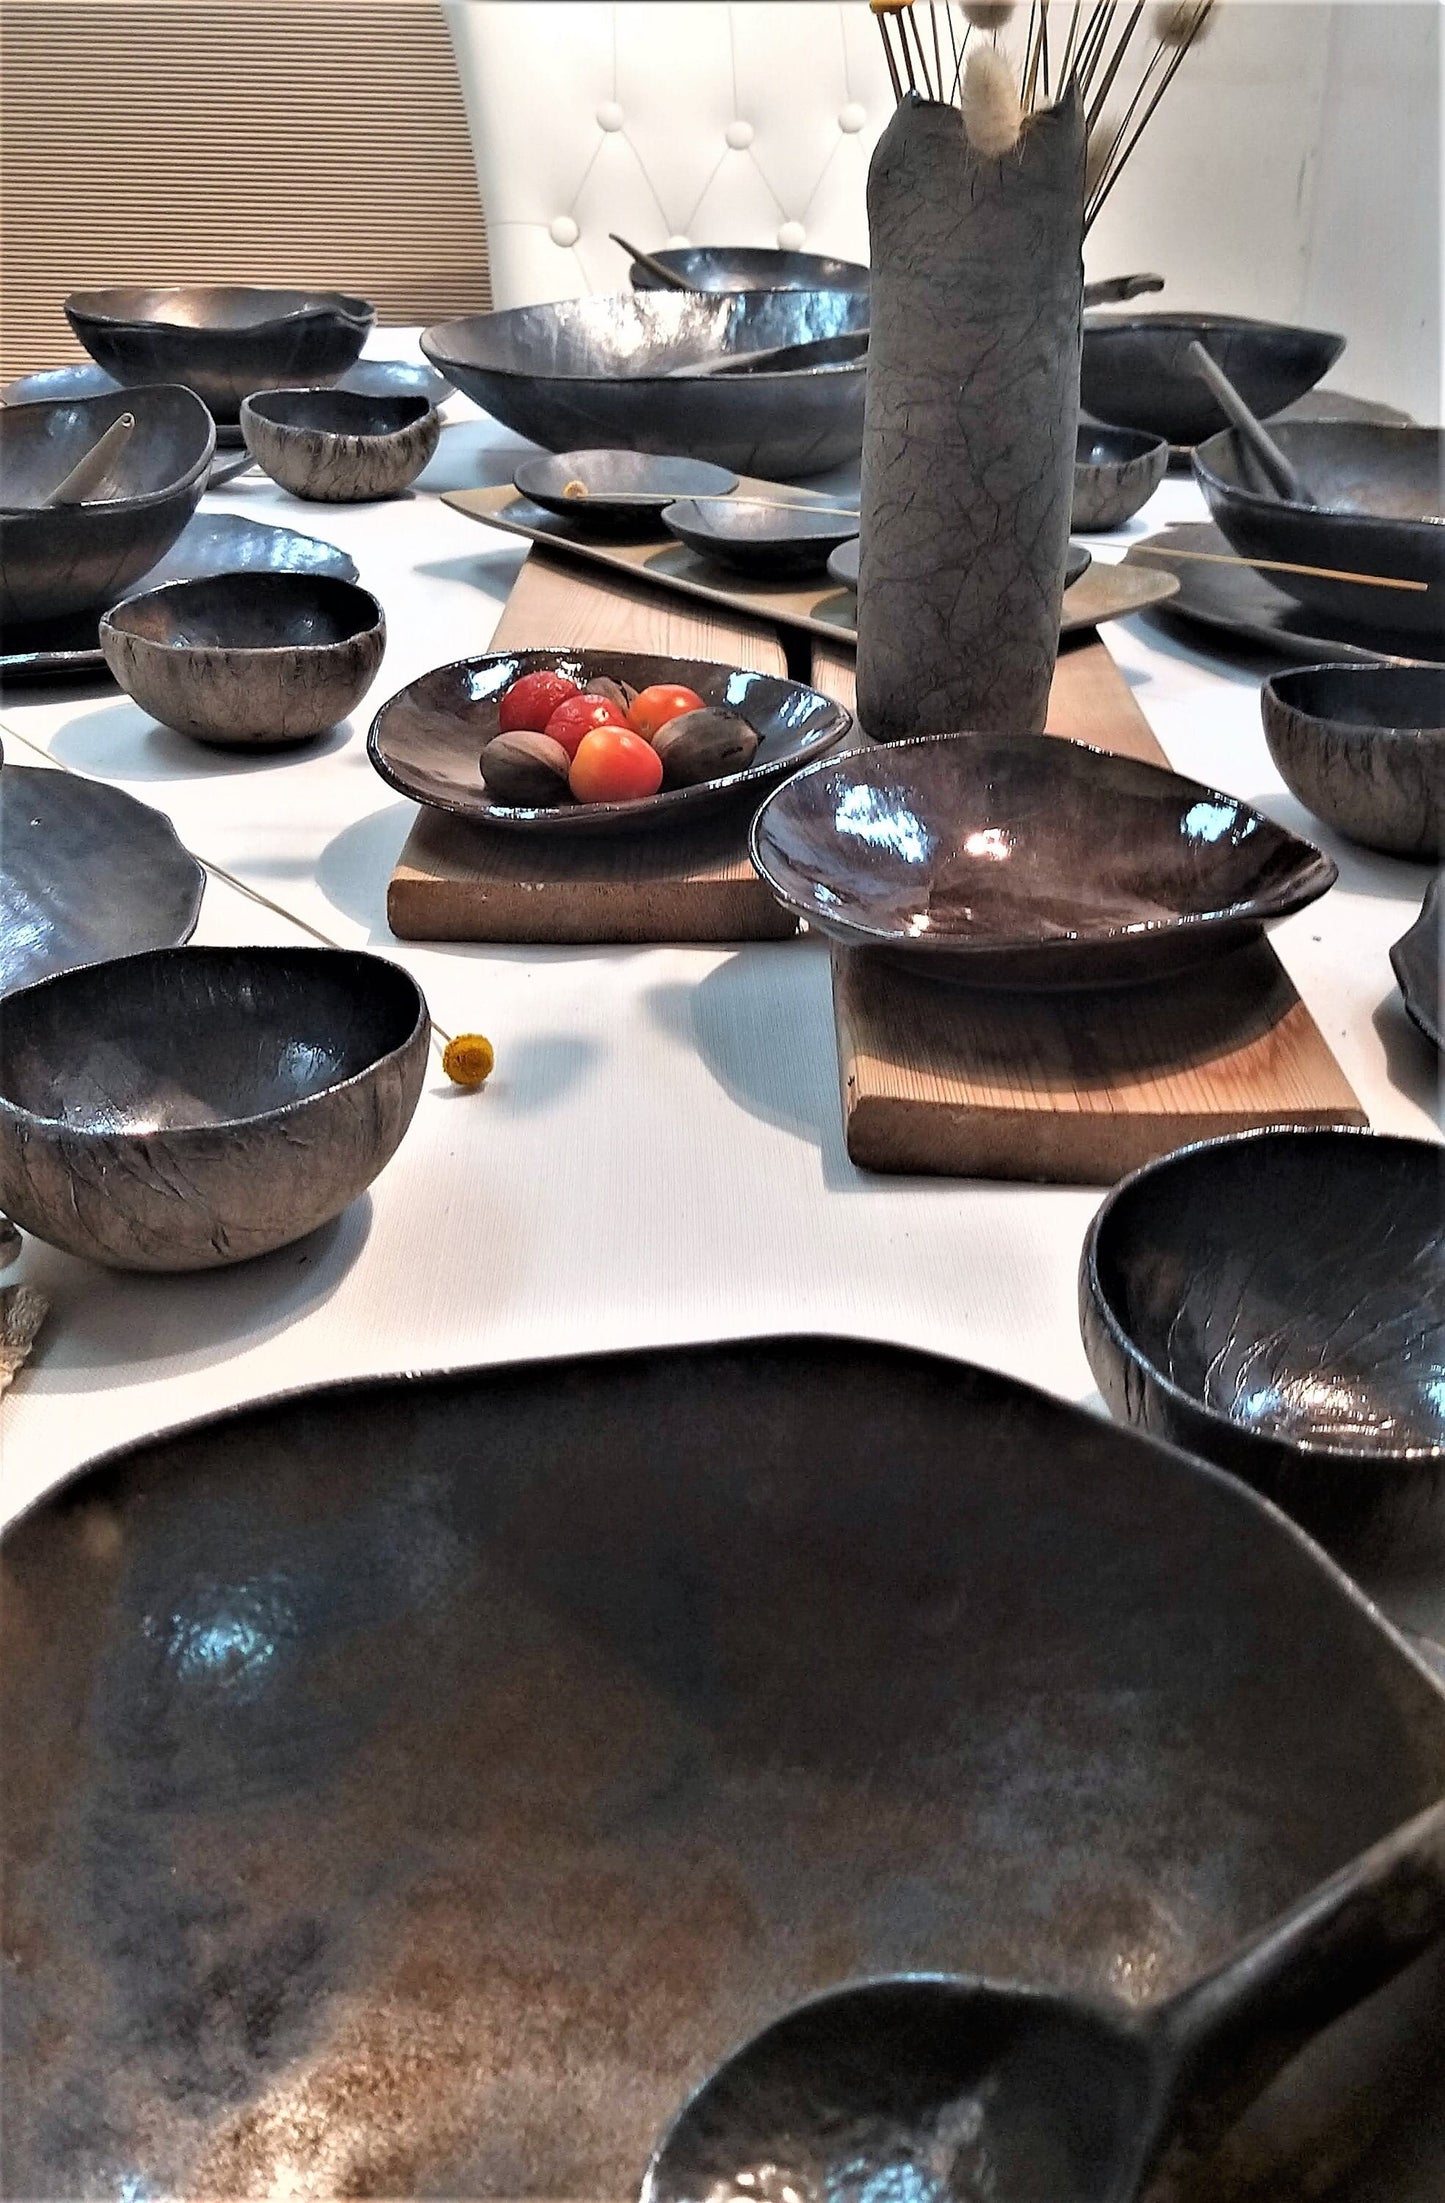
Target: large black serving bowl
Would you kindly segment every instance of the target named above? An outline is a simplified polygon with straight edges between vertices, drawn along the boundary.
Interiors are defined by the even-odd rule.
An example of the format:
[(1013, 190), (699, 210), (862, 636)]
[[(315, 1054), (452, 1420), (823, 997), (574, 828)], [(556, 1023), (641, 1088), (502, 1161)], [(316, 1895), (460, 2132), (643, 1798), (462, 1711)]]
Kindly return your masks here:
[(156, 950), (70, 971), (7, 996), (0, 1025), (0, 1209), (24, 1229), (71, 1253), (126, 1270), (186, 1271), (230, 1264), (285, 1246), (338, 1215), (371, 1183), (398, 1147), (419, 1099), (430, 1035), (426, 1005), (411, 976), (383, 959), (350, 950), (257, 948)]
[[(1309, 492), (1311, 503), (1300, 503), (1272, 493), (1243, 441), (1232, 428), (1209, 440), (1194, 453), (1194, 472), (1216, 522), (1232, 547), (1244, 557), (1326, 569), (1328, 573), (1271, 572), (1268, 578), (1298, 602), (1332, 619), (1401, 634), (1445, 635), (1445, 432), (1438, 428), (1354, 422), (1294, 421), (1273, 424), (1271, 434)], [(1395, 589), (1328, 577), (1332, 574), (1359, 574), (1425, 585), (1414, 589)]]
[(168, 288), (120, 287), (73, 293), (64, 302), (73, 332), (100, 366), (123, 384), (162, 379), (178, 381), (195, 391), (220, 421), (236, 422), (242, 400), (254, 391), (292, 382), (332, 381), (355, 362), (376, 318), (371, 302), (345, 293), (228, 285), (188, 285)]
[(425, 330), (421, 348), (440, 372), (509, 428), (552, 451), (603, 446), (699, 458), (739, 472), (786, 479), (807, 476), (857, 458), (861, 447), (865, 370), (863, 360), (807, 369), (685, 378), (673, 371), (721, 356), (850, 332), (868, 325), (867, 297), (848, 292), (776, 291), (706, 295), (657, 291), (593, 296), (461, 318)]
[[(867, 295), (870, 287), (869, 266), (828, 255), (761, 247), (690, 247), (662, 249), (651, 257), (680, 277), (689, 288), (708, 292), (738, 292), (768, 290), (835, 290)], [(632, 285), (641, 291), (664, 288), (652, 270), (634, 261), (629, 272)]]
[(1313, 388), (1343, 351), (1345, 339), (1337, 334), (1222, 314), (1162, 313), (1086, 316), (1082, 349), (1081, 400), (1084, 411), (1098, 420), (1145, 430), (1176, 445), (1192, 445), (1228, 426), (1226, 418), (1189, 360), (1189, 346), (1198, 338), (1227, 374), (1257, 417), (1270, 417)]
[(1428, 1503), (1445, 1470), (1445, 1150), (1433, 1143), (1338, 1130), (1290, 1128), (1242, 1134), (1178, 1150), (1123, 1180), (1095, 1216), (1085, 1242), (1079, 1284), (1081, 1328), (1091, 1367), (1113, 1413), (1232, 1471), (1327, 1538), (1398, 1521)]
[[(188, 388), (161, 385), (76, 400), (47, 401), (0, 408), (0, 623), (49, 620), (106, 606), (157, 563), (180, 535), (205, 490), (215, 443), (215, 426), (206, 408)], [(83, 502), (47, 507), (42, 502), (118, 417), (129, 411), (135, 418), (135, 429)]]

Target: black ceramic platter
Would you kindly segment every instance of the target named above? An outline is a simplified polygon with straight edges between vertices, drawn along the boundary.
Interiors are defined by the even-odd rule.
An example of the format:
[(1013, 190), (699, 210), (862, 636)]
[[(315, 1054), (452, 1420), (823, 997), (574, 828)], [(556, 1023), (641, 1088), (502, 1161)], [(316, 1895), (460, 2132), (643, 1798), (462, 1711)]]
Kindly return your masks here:
[[(223, 513), (196, 513), (164, 559), (126, 593), (133, 594), (173, 582), (209, 578), (229, 572), (292, 572), (357, 581), (357, 568), (349, 555), (328, 543), (290, 529)], [(99, 641), (99, 611), (61, 622), (7, 627), (0, 639), (0, 683), (55, 679), (110, 678)]]
[[(727, 2050), (794, 1999), (857, 1976), (938, 1966), (1141, 2001), (1175, 1992), (1445, 1786), (1445, 1691), (1329, 1561), (1242, 1485), (1150, 1439), (991, 1372), (871, 1342), (772, 1339), (337, 1386), (242, 1410), (127, 1448), (48, 1494), (0, 1542), (0, 1786), (4, 1787), (6, 2188), (17, 2198), (99, 2193), (104, 2165), (152, 2195), (628, 2196), (675, 2106)], [(1445, 1953), (1377, 1998), (1368, 2030), (1330, 2030), (1203, 2170), (1208, 2203), (1319, 2193), (1328, 2170), (1429, 2130), (1445, 2032)]]
[(1300, 605), (1258, 571), (1244, 563), (1215, 564), (1192, 558), (1169, 559), (1168, 550), (1202, 552), (1231, 561), (1237, 557), (1220, 531), (1209, 523), (1174, 524), (1128, 548), (1124, 563), (1153, 567), (1175, 577), (1179, 589), (1160, 610), (1161, 616), (1182, 621), (1289, 658), (1309, 662), (1336, 659), (1371, 663), (1395, 659), (1410, 662), (1445, 663), (1445, 650), (1435, 650), (1427, 636), (1327, 621)]
[[(681, 826), (710, 811), (751, 803), (783, 777), (835, 745), (853, 723), (845, 708), (808, 686), (774, 675), (709, 662), (615, 650), (562, 651), (516, 650), (484, 654), (435, 669), (402, 689), (376, 714), (368, 738), (369, 759), (383, 780), (413, 801), (498, 827), (557, 835), (625, 834)], [(702, 697), (704, 704), (739, 713), (761, 738), (751, 763), (739, 772), (627, 802), (505, 805), (493, 800), (481, 778), (480, 759), (486, 744), (495, 736), (501, 696), (518, 677), (540, 669), (564, 673), (581, 684), (602, 676), (640, 690), (658, 683), (681, 683)]]
[(528, 455), (518, 466), (513, 479), (517, 491), (539, 507), (573, 523), (582, 532), (654, 531), (664, 509), (678, 498), (727, 497), (738, 489), (738, 475), (727, 469), (684, 457), (604, 449)]
[(5, 763), (0, 771), (0, 995), (79, 966), (147, 949), (172, 947), (188, 941), (197, 923), (205, 879), (202, 867), (181, 845), (168, 818), (115, 787), (58, 770)]
[(1445, 905), (1442, 901), (1442, 875), (1437, 873), (1426, 892), (1419, 915), (1409, 930), (1391, 947), (1390, 955), (1405, 1009), (1419, 1030), (1445, 1056), (1445, 995), (1442, 991), (1442, 931), (1445, 927)]

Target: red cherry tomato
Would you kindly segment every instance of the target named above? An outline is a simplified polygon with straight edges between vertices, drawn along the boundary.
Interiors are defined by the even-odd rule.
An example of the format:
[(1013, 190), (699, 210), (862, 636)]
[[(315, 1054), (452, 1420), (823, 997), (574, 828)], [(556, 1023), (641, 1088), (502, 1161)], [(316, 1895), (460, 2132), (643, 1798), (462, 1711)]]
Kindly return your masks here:
[(498, 716), (498, 732), (505, 733), (524, 731), (543, 732), (552, 714), (564, 700), (579, 693), (579, 683), (564, 674), (548, 671), (537, 671), (521, 676), (512, 682), (501, 698)]
[(678, 684), (656, 684), (641, 691), (628, 711), (627, 722), (633, 731), (650, 742), (665, 724), (682, 714), (702, 708), (703, 699), (689, 688)]
[(603, 726), (623, 724), (619, 709), (605, 698), (589, 694), (577, 694), (565, 700), (552, 714), (543, 730), (549, 738), (560, 743), (571, 757), (575, 757), (579, 745), (587, 734)]
[(580, 802), (616, 802), (640, 799), (658, 792), (663, 776), (662, 760), (646, 741), (623, 726), (606, 725), (586, 735), (578, 746), (568, 779), (573, 796)]

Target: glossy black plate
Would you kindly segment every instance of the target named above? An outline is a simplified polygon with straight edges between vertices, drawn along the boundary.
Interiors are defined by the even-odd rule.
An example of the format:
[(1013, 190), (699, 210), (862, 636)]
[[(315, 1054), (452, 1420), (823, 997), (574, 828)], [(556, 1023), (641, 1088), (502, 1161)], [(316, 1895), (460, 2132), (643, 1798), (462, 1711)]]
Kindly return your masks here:
[(614, 450), (530, 454), (516, 468), (514, 487), (532, 503), (583, 528), (594, 525), (608, 532), (633, 527), (654, 528), (664, 507), (680, 497), (728, 496), (738, 488), (738, 476), (729, 470), (689, 458)]

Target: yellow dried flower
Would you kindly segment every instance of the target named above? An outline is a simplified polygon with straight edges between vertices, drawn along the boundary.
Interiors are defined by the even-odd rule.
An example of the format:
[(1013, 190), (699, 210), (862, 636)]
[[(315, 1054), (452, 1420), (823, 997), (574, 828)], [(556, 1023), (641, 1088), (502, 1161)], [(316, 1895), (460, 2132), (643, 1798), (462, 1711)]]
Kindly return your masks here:
[(573, 478), (564, 485), (562, 495), (569, 499), (579, 499), (586, 498), (589, 494), (587, 487), (580, 479)]
[(494, 1068), (495, 1056), (492, 1044), (486, 1037), (478, 1034), (462, 1034), (446, 1043), (443, 1058), (443, 1069), (447, 1077), (457, 1084), (468, 1087), (479, 1087), (485, 1083)]

